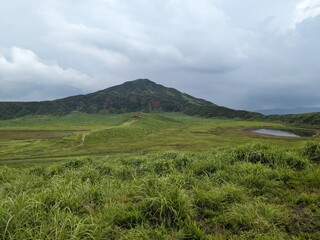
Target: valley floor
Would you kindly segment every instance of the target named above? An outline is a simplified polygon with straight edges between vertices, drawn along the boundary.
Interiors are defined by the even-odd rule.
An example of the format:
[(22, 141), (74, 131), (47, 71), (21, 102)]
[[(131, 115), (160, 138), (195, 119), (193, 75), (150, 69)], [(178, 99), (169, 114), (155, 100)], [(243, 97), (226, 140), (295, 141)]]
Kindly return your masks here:
[(303, 145), (310, 138), (293, 139), (256, 135), (247, 130), (254, 128), (289, 128), (283, 124), (267, 122), (208, 119), (188, 116), (176, 113), (149, 114), (143, 113), (115, 115), (91, 115), (80, 113), (75, 113), (61, 117), (46, 116), (28, 117), (4, 121), (0, 121), (0, 164), (10, 164), (15, 163), (19, 164), (34, 162), (43, 162), (67, 159), (79, 156), (103, 156), (107, 154), (143, 154), (149, 152), (155, 152), (171, 150), (204, 152), (213, 151), (219, 148), (233, 146), (245, 143), (260, 142), (270, 143), (274, 145), (295, 148)]

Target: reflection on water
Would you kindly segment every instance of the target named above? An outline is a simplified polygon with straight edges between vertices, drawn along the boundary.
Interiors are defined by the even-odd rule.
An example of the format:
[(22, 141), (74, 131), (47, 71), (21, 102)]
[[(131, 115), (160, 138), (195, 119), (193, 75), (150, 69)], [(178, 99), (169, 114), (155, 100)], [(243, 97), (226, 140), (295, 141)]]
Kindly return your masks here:
[(257, 130), (253, 130), (253, 132), (259, 134), (268, 135), (284, 137), (291, 137), (295, 138), (300, 137), (299, 135), (289, 132), (281, 130), (264, 129), (259, 129)]

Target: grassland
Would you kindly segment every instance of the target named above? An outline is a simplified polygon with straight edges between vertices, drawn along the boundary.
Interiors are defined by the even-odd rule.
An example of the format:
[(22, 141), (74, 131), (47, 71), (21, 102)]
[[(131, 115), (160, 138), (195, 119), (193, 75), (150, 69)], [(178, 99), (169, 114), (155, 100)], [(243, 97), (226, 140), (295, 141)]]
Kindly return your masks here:
[(20, 118), (12, 120), (0, 121), (0, 163), (25, 163), (29, 161), (38, 161), (55, 160), (78, 156), (102, 156), (108, 154), (141, 154), (145, 153), (171, 150), (204, 152), (213, 151), (217, 148), (252, 142), (264, 142), (280, 146), (295, 148), (304, 144), (309, 139), (288, 139), (255, 135), (247, 129), (264, 127), (287, 128), (282, 124), (276, 123), (249, 121), (239, 121), (197, 118), (174, 113), (166, 114), (135, 114), (105, 115), (101, 114), (91, 115), (80, 113), (74, 113), (61, 117), (45, 116)]
[(318, 137), (293, 139), (255, 135), (247, 130), (255, 128), (291, 128), (279, 123), (223, 120), (192, 117), (179, 114), (156, 114), (88, 115), (79, 112), (60, 117), (44, 116), (19, 118), (0, 122), (0, 199), (0, 239), (320, 239), (320, 148)]

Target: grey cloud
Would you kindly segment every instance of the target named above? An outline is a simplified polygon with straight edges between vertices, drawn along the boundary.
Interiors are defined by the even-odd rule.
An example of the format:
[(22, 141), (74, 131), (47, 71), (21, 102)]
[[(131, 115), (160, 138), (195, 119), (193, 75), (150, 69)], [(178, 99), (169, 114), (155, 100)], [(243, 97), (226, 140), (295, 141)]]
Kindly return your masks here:
[(46, 99), (47, 100), (53, 100), (58, 97), (61, 98), (67, 96), (77, 95), (83, 93), (80, 89), (71, 86), (61, 85), (52, 86), (44, 84), (27, 83), (23, 82), (14, 83), (8, 82), (1, 82), (0, 97), (3, 101), (38, 101)]
[[(245, 0), (241, 1), (225, 0), (191, 0), (155, 1), (137, 0), (128, 1), (100, 0), (94, 1), (31, 0), (27, 2), (18, 0), (0, 2), (0, 37), (0, 51), (3, 62), (0, 66), (1, 100), (9, 99), (20, 99), (24, 92), (28, 100), (44, 98), (55, 98), (70, 94), (94, 91), (137, 78), (147, 78), (219, 104), (237, 108), (255, 109), (274, 106), (293, 107), (299, 103), (310, 105), (320, 104), (320, 100), (313, 90), (319, 88), (319, 66), (320, 54), (318, 46), (320, 35), (320, 21), (316, 14), (297, 10), (297, 4), (301, 4), (302, 0), (280, 1), (276, 0), (264, 1)], [(15, 64), (11, 58), (11, 50), (13, 46), (34, 53), (37, 60), (23, 66)], [(312, 0), (310, 7), (315, 8), (317, 0)], [(18, 94), (11, 93), (14, 88), (20, 89)], [(15, 67), (15, 71), (10, 71), (8, 66)]]
[(268, 107), (277, 108), (288, 108), (288, 106), (297, 106), (295, 107), (304, 106), (319, 106), (318, 95), (317, 90), (304, 89), (298, 90), (294, 88), (290, 88), (282, 89), (273, 88), (268, 90), (270, 91), (265, 91), (265, 89), (258, 89), (257, 93), (252, 95), (255, 100), (259, 102), (264, 101), (265, 98), (271, 99), (264, 106), (266, 110)]

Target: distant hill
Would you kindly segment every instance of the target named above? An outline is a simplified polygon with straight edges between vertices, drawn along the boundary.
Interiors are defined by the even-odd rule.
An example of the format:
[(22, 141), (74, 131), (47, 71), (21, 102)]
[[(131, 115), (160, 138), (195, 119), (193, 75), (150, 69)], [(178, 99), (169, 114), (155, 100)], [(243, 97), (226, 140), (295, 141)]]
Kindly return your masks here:
[(206, 117), (231, 118), (250, 119), (263, 117), (261, 114), (252, 112), (235, 110), (219, 106), (203, 99), (196, 98), (172, 88), (168, 88), (153, 82), (147, 79), (138, 79), (138, 80), (126, 82), (120, 85), (86, 95), (79, 95), (51, 101), (31, 102), (0, 102), (0, 119), (11, 119), (28, 115), (65, 115), (74, 111), (78, 111), (88, 113), (115, 113), (138, 112), (182, 112), (189, 115), (198, 115)]
[(320, 125), (320, 112), (316, 112), (318, 113), (310, 113), (298, 114), (278, 115), (270, 115), (265, 117), (266, 120), (273, 121), (278, 121), (282, 122), (287, 123), (298, 125), (310, 125), (317, 126), (319, 129)]
[(266, 115), (277, 115), (294, 114), (298, 114), (311, 113), (320, 112), (320, 107), (296, 107), (298, 108), (284, 109), (279, 109), (281, 108), (275, 109), (257, 110), (255, 111), (257, 112)]
[(303, 125), (308, 126), (312, 125), (315, 126), (320, 125), (320, 108), (315, 107), (313, 108), (297, 107), (299, 108), (285, 109), (275, 109), (259, 111), (257, 112), (264, 114), (264, 119), (268, 121), (277, 121), (301, 126)]

